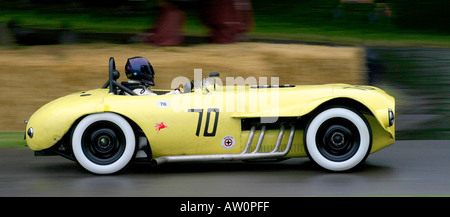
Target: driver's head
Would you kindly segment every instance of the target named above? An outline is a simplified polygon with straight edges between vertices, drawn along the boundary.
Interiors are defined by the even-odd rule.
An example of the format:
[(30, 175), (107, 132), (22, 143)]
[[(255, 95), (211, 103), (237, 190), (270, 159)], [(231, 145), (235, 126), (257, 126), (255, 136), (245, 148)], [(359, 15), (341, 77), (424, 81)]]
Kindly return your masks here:
[(142, 57), (134, 57), (128, 59), (126, 64), (125, 67), (125, 72), (128, 79), (131, 80), (138, 81), (149, 85), (154, 86), (154, 74), (155, 74), (153, 69), (152, 66), (148, 60)]

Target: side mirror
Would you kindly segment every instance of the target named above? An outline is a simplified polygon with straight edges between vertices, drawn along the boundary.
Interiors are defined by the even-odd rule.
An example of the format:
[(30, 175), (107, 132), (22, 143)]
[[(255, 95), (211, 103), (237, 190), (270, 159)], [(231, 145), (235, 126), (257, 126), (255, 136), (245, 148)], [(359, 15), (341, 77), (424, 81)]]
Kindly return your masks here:
[(220, 76), (221, 75), (217, 72), (211, 72), (209, 75), (209, 77), (213, 79), (214, 81), (214, 90), (216, 90), (216, 79), (215, 78)]
[(120, 76), (120, 74), (118, 70), (114, 70), (113, 72), (112, 70), (112, 74), (113, 80), (117, 80)]
[(213, 72), (209, 74), (209, 77), (218, 77), (221, 75), (217, 72)]

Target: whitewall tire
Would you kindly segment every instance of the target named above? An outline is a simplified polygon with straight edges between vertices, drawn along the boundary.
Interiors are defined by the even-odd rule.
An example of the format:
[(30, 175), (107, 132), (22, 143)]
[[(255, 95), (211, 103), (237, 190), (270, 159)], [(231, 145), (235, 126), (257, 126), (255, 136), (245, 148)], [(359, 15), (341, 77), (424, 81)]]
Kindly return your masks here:
[(135, 154), (136, 144), (134, 132), (132, 128), (126, 120), (119, 115), (112, 113), (98, 113), (89, 115), (82, 119), (77, 125), (72, 134), (72, 149), (76, 160), (82, 167), (91, 172), (97, 174), (110, 174), (118, 172), (127, 166)]
[(370, 152), (372, 141), (370, 126), (362, 115), (351, 109), (343, 107), (332, 107), (321, 112), (310, 121), (305, 130), (305, 148), (310, 159), (323, 168), (333, 171), (345, 171), (353, 168), (364, 162)]

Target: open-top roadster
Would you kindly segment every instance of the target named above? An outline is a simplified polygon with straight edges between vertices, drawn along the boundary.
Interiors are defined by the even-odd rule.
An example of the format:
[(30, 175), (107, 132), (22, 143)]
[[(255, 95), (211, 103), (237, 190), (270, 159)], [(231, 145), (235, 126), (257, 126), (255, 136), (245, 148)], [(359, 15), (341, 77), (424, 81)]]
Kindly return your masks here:
[(351, 169), (363, 163), (368, 155), (395, 142), (394, 118), (395, 99), (376, 87), (339, 84), (320, 85), (222, 86), (204, 82), (196, 88), (189, 83), (184, 86), (184, 94), (164, 94), (170, 91), (155, 91), (155, 95), (139, 96), (126, 86), (118, 82), (119, 73), (115, 67), (114, 58), (109, 61), (109, 79), (102, 88), (75, 93), (55, 100), (45, 105), (33, 114), (27, 122), (26, 131), (26, 140), (29, 148), (35, 151), (35, 155), (52, 155), (57, 154), (75, 161), (88, 171), (97, 174), (110, 174), (120, 171), (136, 159), (152, 161), (155, 165), (174, 162), (228, 160), (283, 159), (298, 157), (308, 157), (319, 166), (332, 171), (343, 171)]

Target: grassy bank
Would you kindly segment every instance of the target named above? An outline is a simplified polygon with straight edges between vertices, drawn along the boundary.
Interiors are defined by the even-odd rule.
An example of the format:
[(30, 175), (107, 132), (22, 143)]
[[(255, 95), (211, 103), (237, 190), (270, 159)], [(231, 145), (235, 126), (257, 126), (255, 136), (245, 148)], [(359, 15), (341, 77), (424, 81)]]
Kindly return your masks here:
[(26, 143), (24, 139), (24, 132), (0, 132), (0, 148), (27, 148)]

